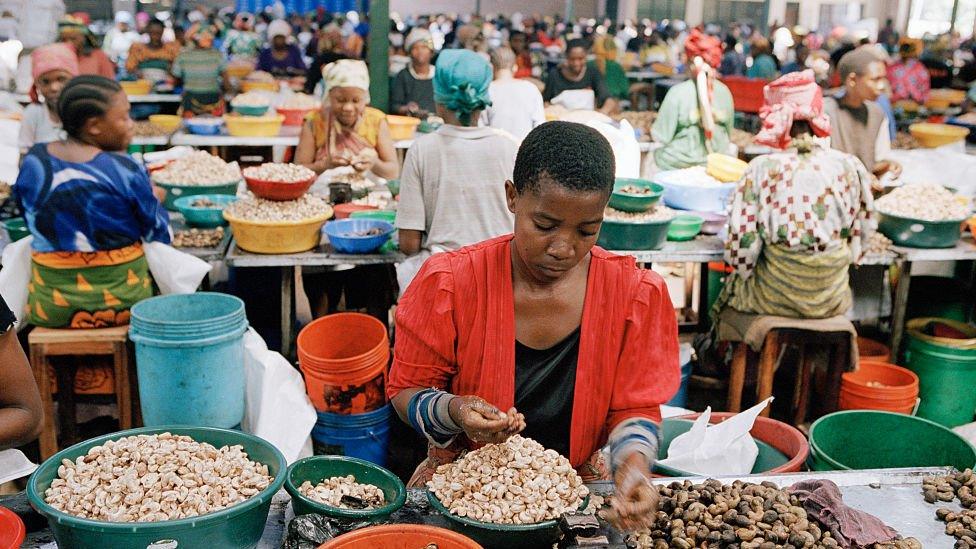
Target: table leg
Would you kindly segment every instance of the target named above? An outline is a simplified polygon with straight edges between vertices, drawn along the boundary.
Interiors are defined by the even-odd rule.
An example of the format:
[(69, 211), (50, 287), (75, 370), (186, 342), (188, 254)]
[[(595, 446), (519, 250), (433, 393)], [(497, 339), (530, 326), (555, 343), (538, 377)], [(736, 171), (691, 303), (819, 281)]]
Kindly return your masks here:
[(709, 313), (710, 313), (708, 301), (709, 285), (709, 272), (707, 263), (701, 263), (699, 266), (699, 274), (700, 278), (699, 283), (698, 318), (698, 323), (699, 329), (702, 333), (706, 333), (710, 330), (711, 326)]
[(54, 403), (51, 388), (51, 381), (48, 375), (48, 361), (43, 344), (31, 344), (30, 348), (31, 362), (36, 383), (41, 397), (43, 412), (42, 431), (39, 437), (40, 451), (40, 456), (42, 460), (54, 455), (58, 450)]
[(897, 362), (900, 355), (900, 347), (902, 340), (906, 317), (911, 277), (912, 261), (901, 261), (895, 264), (899, 266), (899, 273), (893, 305), (890, 345), (893, 362)]
[(283, 267), (281, 273), (281, 352), (286, 358), (290, 356), (290, 347), (292, 331), (292, 301), (294, 274), (296, 269), (301, 267)]

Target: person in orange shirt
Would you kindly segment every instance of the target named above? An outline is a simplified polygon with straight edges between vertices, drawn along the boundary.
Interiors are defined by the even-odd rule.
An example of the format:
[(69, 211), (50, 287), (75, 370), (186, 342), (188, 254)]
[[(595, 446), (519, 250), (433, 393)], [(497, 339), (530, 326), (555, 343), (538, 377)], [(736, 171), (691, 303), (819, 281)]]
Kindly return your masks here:
[[(401, 297), (396, 314), (396, 342), (387, 391), (400, 417), (429, 440), (429, 454), (409, 483), (422, 487), (439, 465), (455, 460), (463, 450), (522, 434), (567, 457), (585, 480), (612, 479), (616, 483), (615, 523), (625, 529), (643, 528), (654, 516), (658, 499), (648, 483), (657, 454), (662, 405), (672, 397), (679, 385), (677, 326), (673, 307), (664, 280), (651, 270), (639, 269), (632, 258), (614, 255), (595, 245), (614, 182), (615, 165), (612, 147), (600, 133), (586, 125), (549, 121), (530, 132), (519, 149), (512, 180), (504, 182), (509, 210), (515, 215), (514, 233), (430, 257)], [(609, 461), (599, 450), (608, 445)]]
[(59, 33), (59, 41), (71, 44), (74, 48), (78, 57), (78, 67), (80, 75), (96, 75), (111, 79), (116, 79), (116, 66), (104, 51), (99, 48), (91, 32), (83, 21), (73, 16), (68, 16), (58, 23)]

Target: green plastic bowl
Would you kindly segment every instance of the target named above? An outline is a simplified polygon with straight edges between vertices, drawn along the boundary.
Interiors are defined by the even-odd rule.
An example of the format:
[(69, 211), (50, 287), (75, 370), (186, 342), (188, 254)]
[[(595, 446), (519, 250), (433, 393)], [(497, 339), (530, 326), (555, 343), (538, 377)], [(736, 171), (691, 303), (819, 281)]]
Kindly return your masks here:
[(166, 191), (166, 195), (163, 204), (166, 209), (172, 211), (177, 211), (175, 201), (181, 197), (203, 195), (229, 195), (236, 196), (237, 191), (240, 181), (210, 185), (193, 185), (189, 186), (181, 185), (176, 185), (162, 182), (154, 181), (155, 184)]
[[(957, 434), (945, 427), (929, 420), (897, 413), (878, 411), (852, 410), (832, 413), (822, 417), (812, 424), (809, 435), (811, 450), (809, 463), (814, 470), (856, 470), (890, 468), (944, 467), (949, 466), (962, 470), (976, 466), (976, 449)], [(878, 436), (879, 433), (888, 433), (892, 436)]]
[[(58, 546), (66, 548), (79, 547), (126, 549), (142, 549), (164, 540), (174, 540), (179, 547), (219, 547), (254, 548), (263, 535), (272, 500), (284, 483), (285, 458), (272, 444), (258, 437), (234, 430), (203, 427), (164, 426), (139, 428), (105, 435), (77, 444), (59, 452), (45, 461), (29, 478), (26, 495), (32, 506), (47, 519)], [(73, 460), (89, 451), (92, 447), (127, 436), (156, 434), (165, 432), (189, 436), (199, 442), (206, 442), (218, 447), (241, 444), (250, 459), (267, 465), (274, 480), (268, 487), (247, 501), (219, 511), (193, 518), (151, 523), (113, 523), (77, 517), (57, 510), (44, 502), (43, 494), (50, 486), (63, 459)]]
[(634, 222), (611, 220), (604, 220), (598, 239), (597, 244), (607, 250), (660, 250), (666, 242), (671, 220), (648, 222)]
[[(206, 228), (214, 228), (228, 224), (222, 214), (225, 207), (237, 200), (236, 196), (221, 194), (213, 194), (211, 195), (200, 195), (184, 196), (175, 200), (174, 205), (183, 216), (188, 224), (193, 227)], [(218, 205), (214, 207), (196, 207), (191, 204), (196, 200), (206, 198)]]
[[(435, 510), (445, 517), (451, 529), (468, 537), (489, 549), (535, 549), (549, 547), (558, 542), (561, 537), (558, 520), (550, 520), (528, 525), (502, 524), (495, 524), (458, 516), (453, 514), (442, 504), (434, 493), (428, 490), (427, 495), (428, 501)], [(580, 506), (580, 510), (585, 509), (589, 501), (588, 495)]]
[[(644, 212), (649, 210), (660, 201), (664, 191), (664, 187), (645, 179), (616, 178), (609, 203), (609, 207), (622, 211), (636, 213)], [(652, 189), (652, 192), (648, 194), (632, 194), (620, 192), (620, 189), (629, 185)]]
[(232, 110), (237, 113), (241, 115), (248, 116), (263, 116), (269, 109), (271, 105), (259, 106), (232, 106)]
[(350, 214), (350, 218), (372, 219), (381, 220), (395, 225), (396, 215), (396, 210), (362, 210), (360, 211), (355, 211)]
[[(760, 451), (750, 474), (758, 474), (765, 473), (782, 466), (790, 460), (780, 451), (763, 441), (754, 439)], [(671, 442), (678, 436), (689, 431), (694, 422), (686, 419), (665, 419), (662, 423), (662, 440), (659, 446), (659, 460), (665, 459)], [(659, 475), (670, 477), (697, 476), (695, 473), (665, 466), (655, 463), (652, 471)]]
[(672, 221), (667, 234), (667, 240), (674, 241), (686, 241), (694, 239), (699, 233), (704, 223), (704, 218), (694, 215), (683, 214), (675, 217)]
[[(285, 475), (284, 489), (291, 495), (293, 509), (296, 516), (314, 513), (344, 520), (380, 522), (404, 506), (407, 492), (405, 486), (396, 475), (386, 469), (365, 460), (350, 457), (321, 455), (304, 458), (292, 464)], [(308, 481), (316, 484), (327, 478), (353, 475), (359, 483), (371, 484), (380, 488), (384, 493), (385, 499), (390, 503), (378, 509), (362, 510), (342, 509), (316, 502), (302, 495), (298, 490), (303, 482)]]
[(14, 218), (4, 221), (3, 223), (8, 235), (10, 242), (15, 242), (30, 235), (30, 231), (26, 224), (26, 221), (22, 218)]
[(878, 216), (879, 224), (878, 228), (880, 232), (892, 240), (895, 245), (920, 248), (949, 248), (954, 247), (960, 238), (962, 224), (966, 219), (943, 221), (924, 221), (883, 213), (879, 211)]

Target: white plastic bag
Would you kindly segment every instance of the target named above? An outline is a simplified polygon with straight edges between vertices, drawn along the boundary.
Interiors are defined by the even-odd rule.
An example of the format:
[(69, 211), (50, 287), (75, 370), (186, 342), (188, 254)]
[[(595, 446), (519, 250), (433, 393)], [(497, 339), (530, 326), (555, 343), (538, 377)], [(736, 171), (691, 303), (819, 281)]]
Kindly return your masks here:
[(19, 450), (12, 448), (6, 450), (0, 451), (0, 485), (18, 479), (28, 476), (36, 470), (38, 466), (32, 462)]
[(0, 271), (0, 294), (10, 310), (14, 313), (18, 321), (18, 327), (25, 325), (24, 321), (28, 300), (28, 286), (30, 279), (31, 251), (31, 244), (34, 236), (29, 236), (8, 245), (4, 249), (0, 263), (3, 267)]
[(281, 451), (289, 464), (312, 453), (310, 435), (317, 420), (317, 414), (306, 393), (304, 382), (299, 372), (280, 354), (269, 350), (263, 340), (253, 329), (249, 329), (244, 338), (245, 352), (245, 415), (241, 425), (243, 430), (269, 441)]
[(196, 257), (159, 242), (143, 243), (143, 248), (149, 268), (155, 281), (163, 295), (174, 294), (185, 294), (194, 293), (204, 278), (211, 270), (210, 264)]
[(570, 110), (588, 110), (593, 111), (596, 107), (596, 99), (594, 91), (590, 89), (583, 89), (581, 90), (567, 90), (554, 97), (551, 101), (551, 104), (560, 105)]
[(689, 431), (676, 437), (671, 443), (668, 450), (668, 458), (658, 463), (662, 465), (692, 473), (711, 476), (726, 475), (745, 475), (751, 472), (758, 454), (758, 447), (749, 433), (756, 419), (773, 399), (772, 397), (749, 409), (716, 425), (709, 425), (711, 407), (707, 408), (695, 422)]

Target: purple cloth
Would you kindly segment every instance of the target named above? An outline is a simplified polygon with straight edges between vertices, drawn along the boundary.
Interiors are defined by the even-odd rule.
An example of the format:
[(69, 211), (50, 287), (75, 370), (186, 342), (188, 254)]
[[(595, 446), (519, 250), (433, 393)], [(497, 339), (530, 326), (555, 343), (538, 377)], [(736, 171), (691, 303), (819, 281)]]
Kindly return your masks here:
[(802, 506), (811, 517), (826, 527), (841, 547), (868, 547), (876, 543), (887, 542), (898, 538), (898, 532), (888, 526), (882, 521), (869, 513), (851, 508), (843, 502), (843, 498), (837, 485), (830, 480), (814, 480), (796, 483), (788, 490), (798, 497)]
[(277, 59), (273, 56), (271, 47), (262, 49), (259, 55), (256, 70), (264, 71), (272, 74), (276, 76), (292, 76), (305, 74), (306, 68), (300, 49), (294, 44), (288, 45), (288, 54), (286, 58), (282, 60)]

